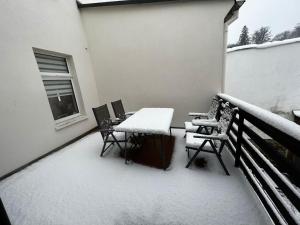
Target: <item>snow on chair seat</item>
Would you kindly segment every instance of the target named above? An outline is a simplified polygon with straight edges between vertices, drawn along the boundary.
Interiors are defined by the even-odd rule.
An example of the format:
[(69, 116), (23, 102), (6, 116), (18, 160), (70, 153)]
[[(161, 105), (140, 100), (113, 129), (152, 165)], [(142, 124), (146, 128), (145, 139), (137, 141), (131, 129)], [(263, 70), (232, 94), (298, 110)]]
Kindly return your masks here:
[(185, 128), (186, 132), (194, 132), (194, 133), (198, 130), (199, 126), (196, 126), (191, 123), (193, 122), (185, 122)]
[[(186, 147), (195, 148), (199, 148), (202, 144), (205, 139), (199, 138), (197, 138), (193, 137), (199, 134), (195, 133), (188, 132), (186, 135)], [(204, 149), (209, 150), (211, 150), (211, 148), (209, 144), (210, 143), (206, 143), (204, 147)]]
[[(126, 140), (125, 136), (125, 132), (118, 132), (114, 131), (113, 134), (115, 138), (119, 141), (124, 141)], [(114, 141), (114, 139), (112, 135), (109, 135), (107, 139), (107, 141)]]

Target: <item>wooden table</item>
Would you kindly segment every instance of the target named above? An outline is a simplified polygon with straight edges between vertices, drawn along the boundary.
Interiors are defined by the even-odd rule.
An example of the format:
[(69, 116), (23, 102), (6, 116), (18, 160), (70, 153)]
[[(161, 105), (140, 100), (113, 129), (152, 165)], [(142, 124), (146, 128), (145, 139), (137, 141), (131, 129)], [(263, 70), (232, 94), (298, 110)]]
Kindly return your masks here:
[[(133, 115), (128, 118), (117, 126), (116, 125), (115, 130), (121, 132), (125, 132), (125, 134), (130, 133), (147, 134), (158, 135), (160, 136), (161, 144), (161, 159), (164, 167), (165, 163), (165, 157), (163, 145), (163, 135), (169, 135), (172, 120), (173, 116), (174, 110), (173, 108), (143, 108), (138, 111)], [(125, 159), (127, 162), (126, 146), (125, 148)]]

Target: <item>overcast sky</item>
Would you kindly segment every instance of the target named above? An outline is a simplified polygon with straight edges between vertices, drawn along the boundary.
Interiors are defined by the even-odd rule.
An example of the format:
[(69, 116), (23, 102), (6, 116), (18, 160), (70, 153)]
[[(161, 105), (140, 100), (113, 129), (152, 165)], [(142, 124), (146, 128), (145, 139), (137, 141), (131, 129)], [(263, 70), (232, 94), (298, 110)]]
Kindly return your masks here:
[(241, 29), (245, 24), (249, 28), (249, 32), (251, 35), (254, 31), (262, 26), (269, 26), (271, 30), (273, 36), (285, 30), (291, 29), (298, 23), (300, 23), (300, 0), (246, 0), (246, 1), (239, 11), (239, 18), (230, 25), (228, 31), (228, 43), (237, 43)]

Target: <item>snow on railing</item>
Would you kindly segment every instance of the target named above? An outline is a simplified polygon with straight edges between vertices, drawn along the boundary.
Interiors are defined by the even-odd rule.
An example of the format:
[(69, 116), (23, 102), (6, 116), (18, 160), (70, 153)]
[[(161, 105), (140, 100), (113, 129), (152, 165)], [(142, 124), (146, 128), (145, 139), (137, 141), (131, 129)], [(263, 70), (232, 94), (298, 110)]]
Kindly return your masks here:
[(268, 42), (261, 44), (253, 44), (245, 45), (229, 48), (227, 49), (227, 53), (228, 53), (240, 50), (253, 49), (261, 49), (273, 47), (278, 46), (300, 42), (300, 38), (294, 38), (292, 39), (287, 39), (282, 41), (278, 41)]
[(233, 97), (229, 95), (221, 93), (219, 93), (218, 96), (229, 102), (248, 113), (251, 114), (259, 119), (285, 133), (293, 137), (299, 141), (300, 141), (300, 126), (297, 124), (291, 121), (271, 112), (241, 100)]
[[(241, 167), (250, 183), (258, 195), (269, 214), (275, 224), (300, 224), (300, 193), (297, 185), (292, 183), (288, 177), (290, 170), (287, 164), (283, 164), (283, 171), (289, 171), (287, 176), (273, 163), (282, 160), (273, 156), (272, 161), (263, 154), (264, 151), (272, 151), (277, 152), (276, 148), (271, 147), (266, 141), (251, 128), (247, 124), (247, 119), (255, 127), (260, 129), (268, 135), (277, 140), (291, 151), (294, 150), (298, 155), (300, 136), (300, 126), (293, 122), (271, 112), (241, 100), (228, 95), (219, 93), (218, 96), (222, 99), (231, 103), (234, 107), (238, 107), (240, 110), (238, 113), (239, 117), (233, 123), (232, 129), (229, 134), (229, 145), (232, 153), (235, 158), (235, 165)], [(282, 223), (283, 217), (286, 222)], [(258, 181), (261, 185), (256, 185)]]

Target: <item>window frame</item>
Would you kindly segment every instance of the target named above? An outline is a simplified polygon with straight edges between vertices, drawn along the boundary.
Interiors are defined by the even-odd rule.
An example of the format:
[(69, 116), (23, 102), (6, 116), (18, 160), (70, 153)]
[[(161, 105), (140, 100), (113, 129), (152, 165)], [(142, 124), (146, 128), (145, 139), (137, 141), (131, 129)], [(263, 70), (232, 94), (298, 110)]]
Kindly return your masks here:
[[(37, 67), (42, 79), (42, 81), (47, 80), (69, 80), (71, 83), (75, 99), (76, 104), (78, 111), (78, 113), (55, 120), (54, 116), (53, 119), (55, 123), (55, 130), (59, 130), (65, 127), (81, 121), (87, 119), (87, 118), (84, 114), (84, 110), (82, 102), (81, 93), (80, 95), (79, 85), (75, 82), (76, 78), (75, 68), (74, 67), (72, 57), (71, 55), (61, 54), (63, 53), (52, 52), (45, 50), (33, 48), (33, 53), (35, 53), (47, 55), (52, 56), (61, 57), (65, 58), (67, 65), (68, 69), (68, 73), (43, 72), (39, 70), (38, 64), (36, 61), (36, 63)], [(43, 85), (45, 92), (46, 97), (48, 101), (51, 113), (53, 115), (50, 104), (45, 87), (44, 85)], [(34, 54), (35, 62), (36, 58)]]

